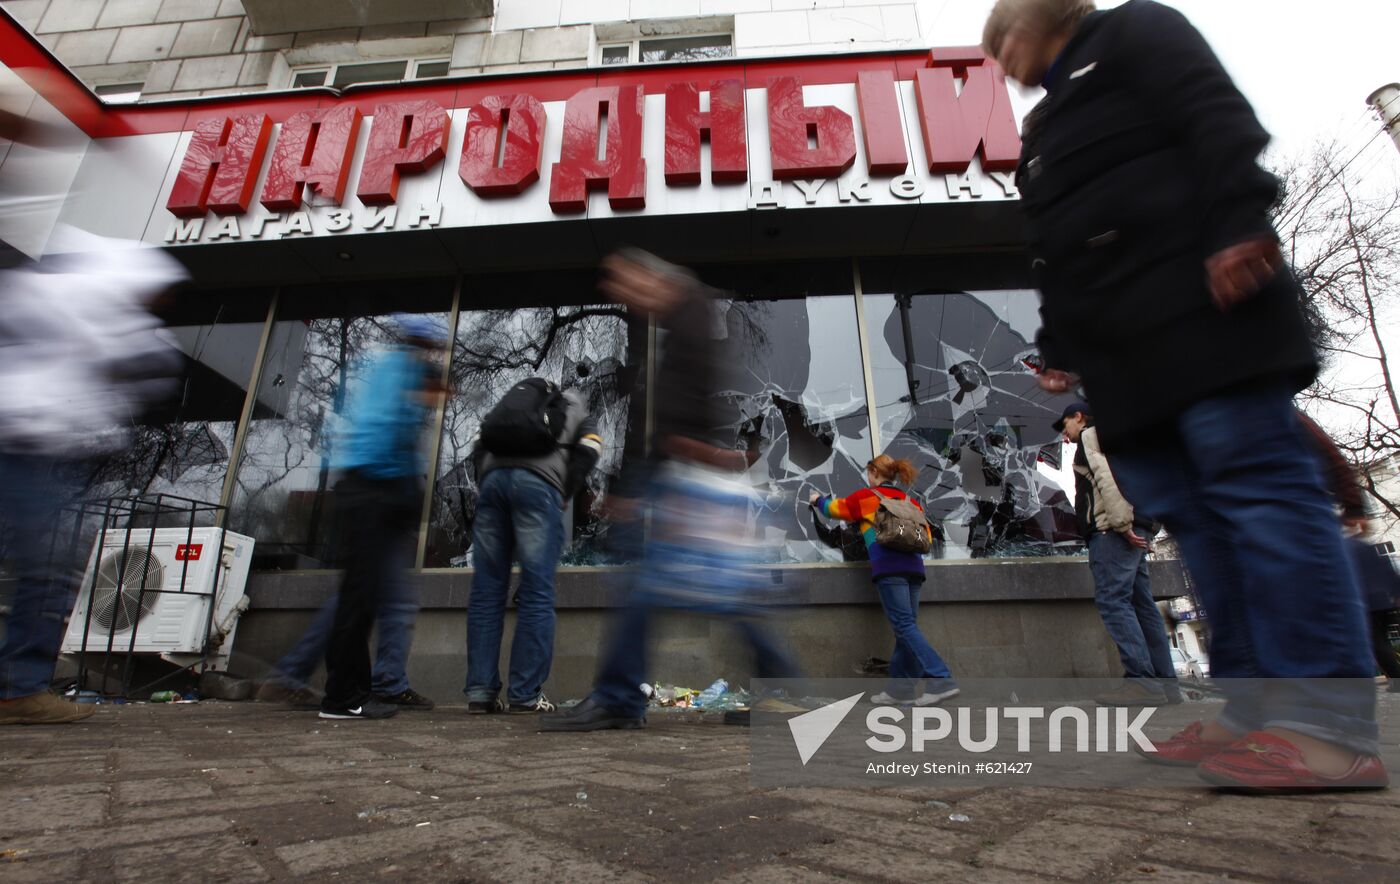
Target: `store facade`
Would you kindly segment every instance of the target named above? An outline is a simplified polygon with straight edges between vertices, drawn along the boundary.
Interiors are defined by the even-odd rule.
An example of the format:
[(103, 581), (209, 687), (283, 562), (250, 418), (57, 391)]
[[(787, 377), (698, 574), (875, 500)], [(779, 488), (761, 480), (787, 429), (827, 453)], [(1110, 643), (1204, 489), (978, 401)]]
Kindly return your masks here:
[[(1056, 480), (1061, 444), (1050, 425), (1064, 404), (1035, 385), (1038, 302), (1029, 282), (1016, 203), (1017, 115), (1003, 76), (974, 49), (691, 63), (235, 96), (115, 109), (74, 86), (42, 95), (85, 139), (54, 221), (170, 249), (194, 278), (165, 317), (190, 366), (180, 401), (138, 429), (132, 448), (91, 469), (89, 494), (166, 491), (228, 505), (228, 528), (257, 538), (252, 609), (234, 652), (251, 675), (275, 657), (334, 586), (334, 490), (328, 450), (357, 361), (387, 342), (390, 314), (423, 313), (450, 333), (449, 397), (426, 430), (432, 452), (414, 573), (426, 604), (415, 652), (414, 681), (446, 700), (459, 677), (475, 483), (467, 459), (480, 417), (510, 384), (534, 374), (583, 390), (600, 419), (607, 449), (594, 477), (567, 514), (570, 533), (560, 575), (560, 663), (554, 692), (579, 692), (625, 560), (601, 505), (626, 460), (643, 456), (648, 444), (647, 375), (664, 340), (596, 292), (595, 264), (618, 245), (636, 245), (687, 265), (724, 293), (718, 328), (743, 363), (727, 396), (738, 408), (733, 440), (761, 453), (749, 476), (765, 500), (750, 513), (805, 664), (818, 674), (848, 673), (850, 661), (887, 652), (888, 638), (863, 567), (822, 542), (804, 501), (811, 490), (848, 492), (860, 486), (865, 462), (878, 451), (912, 459), (921, 470), (915, 487), (943, 529), (930, 580), (930, 634), (958, 670), (979, 674), (1108, 675), (1117, 664), (1096, 619), (1067, 494)], [(674, 680), (740, 670), (711, 624), (672, 626)], [(6, 63), (19, 76), (44, 53), (9, 36)], [(1159, 593), (1171, 596), (1181, 583), (1175, 566), (1159, 563)]]

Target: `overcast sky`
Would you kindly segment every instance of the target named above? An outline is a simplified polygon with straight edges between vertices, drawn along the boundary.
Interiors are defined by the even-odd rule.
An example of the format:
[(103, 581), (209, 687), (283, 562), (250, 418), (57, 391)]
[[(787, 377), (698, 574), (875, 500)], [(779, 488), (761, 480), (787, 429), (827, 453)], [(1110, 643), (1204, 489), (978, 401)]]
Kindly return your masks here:
[[(1271, 149), (1278, 157), (1305, 153), (1314, 142), (1336, 134), (1354, 152), (1366, 148), (1351, 168), (1369, 175), (1400, 176), (1400, 152), (1379, 133), (1379, 123), (1368, 113), (1365, 100), (1372, 91), (1387, 83), (1400, 82), (1400, 0), (1330, 0), (1316, 3), (1299, 0), (1171, 0), (1204, 34), (1276, 140)], [(923, 43), (930, 45), (977, 45), (991, 0), (917, 0)], [(1123, 0), (1098, 0), (1100, 8), (1119, 6)]]

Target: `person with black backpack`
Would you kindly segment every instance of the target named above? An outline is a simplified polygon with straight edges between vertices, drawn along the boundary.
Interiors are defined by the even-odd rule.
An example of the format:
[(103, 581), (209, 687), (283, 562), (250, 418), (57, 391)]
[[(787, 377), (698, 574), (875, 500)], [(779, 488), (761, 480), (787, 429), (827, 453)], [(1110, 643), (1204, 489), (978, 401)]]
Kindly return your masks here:
[[(555, 708), (542, 691), (552, 665), (555, 625), (554, 576), (564, 539), (564, 509), (578, 492), (601, 455), (602, 441), (583, 395), (540, 378), (529, 378), (514, 385), (483, 419), (478, 449), (480, 488), (472, 534), (474, 576), (468, 601), (466, 694), (469, 714), (549, 712)], [(521, 581), (516, 595), (517, 621), (511, 650), (507, 699), (500, 700), (499, 658), (513, 561), (520, 563)]]
[[(866, 465), (868, 487), (842, 499), (813, 493), (809, 502), (824, 515), (857, 524), (869, 551), (873, 579), (897, 642), (890, 658), (891, 683), (885, 690), (870, 697), (872, 702), (881, 705), (934, 706), (960, 693), (947, 665), (920, 630), (918, 623), (919, 597), (926, 575), (923, 555), (932, 549), (932, 529), (919, 502), (897, 486), (896, 481), (908, 486), (917, 474), (911, 462), (880, 454)], [(925, 680), (922, 692), (917, 690), (920, 680)]]

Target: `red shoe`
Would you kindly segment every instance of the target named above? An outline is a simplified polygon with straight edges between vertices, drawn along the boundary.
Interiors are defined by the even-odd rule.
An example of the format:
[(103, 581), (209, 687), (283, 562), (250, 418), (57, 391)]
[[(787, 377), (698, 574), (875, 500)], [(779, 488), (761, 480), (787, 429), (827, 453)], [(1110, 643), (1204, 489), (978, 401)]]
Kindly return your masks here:
[(1389, 785), (1388, 775), (1379, 758), (1372, 755), (1359, 755), (1345, 774), (1334, 777), (1320, 775), (1308, 768), (1299, 749), (1290, 742), (1272, 734), (1256, 731), (1247, 734), (1224, 750), (1201, 763), (1197, 771), (1203, 779), (1215, 785), (1248, 792), (1278, 792), (1345, 789), (1382, 789)]
[(1134, 743), (1134, 749), (1145, 759), (1154, 763), (1173, 766), (1194, 767), (1224, 750), (1233, 743), (1233, 739), (1220, 742), (1208, 741), (1201, 738), (1203, 723), (1198, 721), (1192, 723), (1175, 735), (1165, 741), (1152, 741), (1156, 752), (1146, 752)]

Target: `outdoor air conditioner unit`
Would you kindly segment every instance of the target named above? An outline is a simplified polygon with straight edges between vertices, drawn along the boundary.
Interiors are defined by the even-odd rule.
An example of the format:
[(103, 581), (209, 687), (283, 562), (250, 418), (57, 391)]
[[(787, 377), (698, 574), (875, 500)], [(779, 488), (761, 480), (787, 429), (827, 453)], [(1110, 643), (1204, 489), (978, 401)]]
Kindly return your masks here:
[[(62, 647), (63, 653), (129, 653), (157, 654), (180, 665), (190, 665), (204, 655), (207, 635), (211, 668), (224, 670), (239, 615), (246, 607), (244, 596), (254, 542), (250, 537), (214, 528), (156, 528), (107, 529), (94, 545)], [(212, 622), (209, 616), (211, 599), (214, 603)]]

